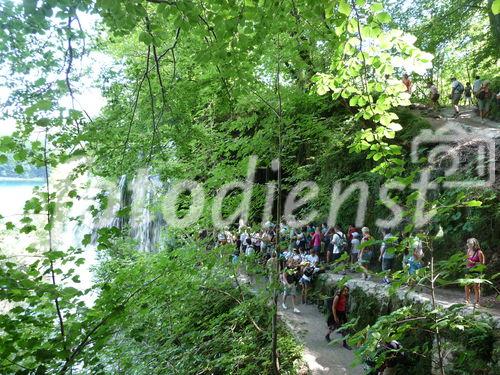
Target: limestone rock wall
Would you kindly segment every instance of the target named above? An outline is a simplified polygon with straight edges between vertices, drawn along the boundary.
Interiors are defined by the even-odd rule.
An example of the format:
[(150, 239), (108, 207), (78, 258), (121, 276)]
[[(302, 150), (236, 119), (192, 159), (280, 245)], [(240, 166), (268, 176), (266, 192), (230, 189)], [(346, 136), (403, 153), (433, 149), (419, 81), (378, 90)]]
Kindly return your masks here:
[[(446, 346), (453, 348), (448, 356), (448, 370), (447, 375), (452, 374), (474, 375), (478, 374), (500, 374), (500, 317), (486, 314), (477, 314), (479, 324), (488, 324), (492, 329), (492, 335), (478, 336), (466, 334), (454, 337), (446, 337)], [(403, 306), (412, 305), (424, 309), (430, 308), (430, 298), (425, 295), (414, 292), (404, 288), (397, 290), (393, 293), (389, 293), (389, 288), (379, 283), (360, 279), (350, 279), (346, 284), (350, 287), (349, 319), (358, 319), (357, 327), (361, 329), (367, 325), (373, 325), (379, 316), (388, 314)], [(318, 276), (314, 283), (314, 292), (319, 306), (323, 308), (325, 299), (334, 295), (342, 276), (331, 273), (325, 273)], [(428, 375), (434, 373), (431, 358), (419, 358), (406, 374), (417, 375)], [(418, 335), (414, 334), (404, 339), (403, 345), (410, 348), (414, 342), (425, 343), (431, 347), (435, 347), (432, 335), (428, 333), (423, 333)], [(463, 353), (473, 354), (475, 366), (471, 363), (460, 364), (464, 360)], [(446, 307), (452, 303), (442, 300), (437, 300), (440, 304)], [(467, 314), (472, 313), (472, 309), (464, 308), (463, 313)], [(472, 370), (464, 368), (469, 365), (476, 368)]]

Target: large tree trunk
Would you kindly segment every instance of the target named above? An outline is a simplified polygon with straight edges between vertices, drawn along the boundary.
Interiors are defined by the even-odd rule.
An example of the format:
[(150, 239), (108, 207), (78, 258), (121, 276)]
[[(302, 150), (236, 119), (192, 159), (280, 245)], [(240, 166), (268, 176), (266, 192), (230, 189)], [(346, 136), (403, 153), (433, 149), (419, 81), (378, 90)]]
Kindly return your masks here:
[(500, 57), (500, 14), (494, 15), (492, 11), (492, 5), (494, 0), (489, 0), (488, 3), (488, 14), (490, 22), (491, 31), (494, 44), (497, 48), (494, 49), (495, 53), (495, 57)]

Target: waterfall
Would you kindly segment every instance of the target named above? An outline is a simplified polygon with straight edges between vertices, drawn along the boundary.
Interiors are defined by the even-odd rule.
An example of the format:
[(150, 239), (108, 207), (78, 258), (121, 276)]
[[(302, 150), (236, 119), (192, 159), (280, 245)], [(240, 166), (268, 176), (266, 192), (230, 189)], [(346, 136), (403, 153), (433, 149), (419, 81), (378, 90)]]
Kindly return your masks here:
[[(156, 205), (164, 188), (158, 176), (152, 176), (145, 171), (137, 174), (131, 181), (126, 175), (113, 182), (86, 172), (75, 176), (72, 172), (82, 165), (82, 160), (74, 160), (51, 170), (50, 179), (51, 190), (56, 193), (52, 235), (52, 249), (75, 252), (76, 258), (84, 258), (84, 263), (73, 261), (58, 265), (65, 273), (73, 269), (73, 275), (78, 277), (80, 281), (74, 281), (70, 278), (63, 280), (56, 277), (58, 283), (84, 290), (93, 287), (93, 268), (99, 263), (99, 252), (97, 248), (98, 229), (109, 227), (115, 227), (128, 232), (137, 243), (137, 250), (151, 252), (159, 251), (161, 247), (161, 230), (166, 224)], [(48, 250), (48, 237), (45, 231), (41, 233), (34, 232), (18, 238), (9, 244), (10, 250), (28, 259), (34, 255), (25, 251), (29, 245), (44, 251)], [(44, 215), (33, 215), (33, 222), (41, 228), (46, 224)], [(88, 306), (92, 305), (97, 295), (92, 292), (84, 297), (84, 301)], [(98, 207), (107, 200), (106, 208), (101, 212)], [(68, 205), (68, 196), (73, 198)]]
[(138, 244), (138, 250), (150, 252), (157, 252), (160, 248), (160, 239), (161, 229), (165, 224), (163, 217), (155, 205), (159, 200), (163, 185), (158, 176), (150, 175), (146, 171), (141, 171), (129, 182), (126, 175), (121, 176), (115, 189), (108, 194), (108, 208), (99, 221), (95, 224), (93, 232), (93, 239), (95, 242), (98, 229), (105, 227), (116, 227), (122, 230), (129, 230), (130, 235)]
[(130, 196), (128, 191), (127, 180), (127, 175), (122, 175), (117, 186), (118, 198), (112, 209), (113, 211), (112, 220), (109, 226), (120, 228), (118, 229), (123, 229), (127, 222), (125, 215), (118, 215), (120, 212), (122, 210), (129, 206), (130, 203), (129, 198)]
[(131, 201), (130, 230), (130, 234), (139, 243), (139, 249), (143, 251), (154, 252), (159, 250), (161, 227), (165, 225), (163, 217), (155, 205), (159, 200), (163, 185), (158, 176), (154, 176), (143, 173), (138, 173), (131, 182), (131, 191), (132, 197)]

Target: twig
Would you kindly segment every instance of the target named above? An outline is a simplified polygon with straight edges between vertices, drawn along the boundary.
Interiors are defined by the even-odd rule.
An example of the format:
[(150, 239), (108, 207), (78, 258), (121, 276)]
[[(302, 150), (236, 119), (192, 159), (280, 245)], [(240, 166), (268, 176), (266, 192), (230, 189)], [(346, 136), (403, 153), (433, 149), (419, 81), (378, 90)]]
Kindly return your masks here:
[(167, 0), (145, 0), (150, 3), (161, 4), (176, 5), (176, 3), (175, 1)]
[[(77, 21), (78, 27), (82, 35), (84, 36), (85, 34), (79, 18), (76, 10), (75, 9), (74, 16), (75, 20)], [(83, 59), (83, 57), (86, 53), (86, 44), (85, 37), (83, 37), (82, 40), (82, 52), (80, 55), (80, 61), (84, 60)]]
[(132, 293), (122, 302), (118, 305), (109, 313), (104, 317), (91, 329), (87, 333), (83, 338), (81, 342), (77, 345), (70, 355), (66, 360), (59, 372), (61, 374), (65, 374), (75, 359), (85, 347), (90, 339), (95, 332), (106, 323), (109, 318), (114, 315), (117, 310), (121, 309), (133, 298), (140, 292), (163, 276), (168, 272), (165, 269), (161, 274), (155, 277), (141, 286)]
[(278, 119), (280, 116), (280, 115), (278, 111), (265, 99), (257, 92), (251, 89), (250, 88), (250, 92), (257, 96), (266, 106), (270, 108), (277, 117)]
[[(277, 201), (277, 223), (276, 266), (275, 264), (276, 270), (271, 286), (273, 291), (272, 318), (272, 340), (271, 357), (273, 373), (276, 375), (280, 375), (280, 367), (277, 338), (278, 339), (277, 307), (278, 305), (278, 296), (277, 285), (279, 281), (279, 273), (280, 269), (278, 260), (280, 256), (281, 234), (282, 185), (281, 162), (281, 158), (283, 145), (282, 138), (282, 127), (283, 113), (281, 91), (280, 81), (281, 61), (281, 52), (278, 57), (276, 76), (276, 89), (278, 100), (278, 109), (277, 113), (278, 119), (278, 149), (277, 192), (278, 196)], [(277, 36), (277, 42), (278, 50), (281, 51), (280, 44), (279, 33)]]
[(148, 46), (146, 61), (146, 66), (145, 71), (139, 82), (133, 106), (132, 115), (129, 124), (126, 138), (123, 146), (122, 161), (122, 166), (123, 164), (124, 158), (127, 153), (127, 148), (130, 138), (131, 130), (138, 104), (139, 97), (142, 86), (148, 74), (151, 48), (152, 47)]
[[(228, 296), (229, 297), (239, 304), (240, 304), (243, 302), (231, 294), (226, 291), (216, 288), (204, 286), (200, 286), (200, 288), (204, 289), (221, 293)], [(251, 316), (250, 314), (247, 314), (247, 316), (252, 323), (259, 332), (263, 332), (263, 329), (259, 327), (257, 323), (255, 321)]]
[(65, 73), (65, 79), (67, 88), (72, 100), (73, 106), (74, 108), (74, 96), (73, 89), (72, 89), (69, 77), (70, 74), (72, 69), (73, 56), (72, 37), (72, 30), (71, 25), (73, 20), (72, 16), (69, 16), (68, 18), (67, 29), (68, 37), (67, 60), (67, 67)]
[(176, 34), (174, 42), (172, 46), (167, 48), (165, 51), (158, 56), (158, 60), (161, 60), (168, 52), (174, 50), (176, 47), (179, 39), (181, 28), (180, 30), (180, 26), (176, 31)]

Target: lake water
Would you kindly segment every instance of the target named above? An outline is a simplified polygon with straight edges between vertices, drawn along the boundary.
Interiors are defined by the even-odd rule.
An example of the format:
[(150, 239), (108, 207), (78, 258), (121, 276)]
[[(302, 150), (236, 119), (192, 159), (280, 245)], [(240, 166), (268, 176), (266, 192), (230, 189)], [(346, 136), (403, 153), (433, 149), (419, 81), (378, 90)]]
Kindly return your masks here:
[[(0, 178), (0, 214), (5, 218), (1, 220), (1, 224), (0, 231), (5, 229), (4, 223), (10, 221), (17, 224), (23, 216), (23, 209), (25, 202), (33, 196), (33, 189), (38, 186), (45, 187), (45, 180), (35, 180), (13, 179)], [(64, 281), (66, 285), (72, 286), (83, 289), (89, 288), (92, 284), (92, 277), (91, 267), (96, 264), (95, 249), (93, 245), (85, 246), (80, 256), (87, 260), (84, 264), (79, 266), (72, 264), (64, 265), (63, 269), (72, 267), (78, 269), (77, 273), (80, 277), (81, 283), (75, 284), (70, 281)], [(73, 245), (80, 246), (83, 233), (80, 233), (72, 222), (61, 222), (53, 229), (58, 232), (54, 237), (53, 244), (59, 249), (66, 249)], [(28, 236), (15, 233), (10, 234), (6, 232), (4, 237), (0, 240), (0, 254), (3, 248), (8, 248), (10, 254), (15, 254), (25, 256), (29, 263), (29, 257), (24, 250), (27, 245), (34, 240)], [(95, 297), (94, 295), (87, 295), (83, 299), (88, 305), (92, 305)], [(21, 258), (15, 257), (16, 260)]]
[(44, 180), (4, 179), (0, 178), (0, 214), (4, 217), (6, 221), (16, 221), (22, 217), (24, 202), (32, 197), (33, 188), (37, 186), (44, 186)]

